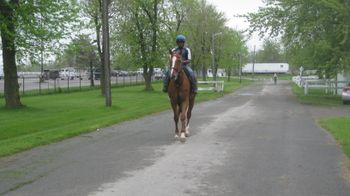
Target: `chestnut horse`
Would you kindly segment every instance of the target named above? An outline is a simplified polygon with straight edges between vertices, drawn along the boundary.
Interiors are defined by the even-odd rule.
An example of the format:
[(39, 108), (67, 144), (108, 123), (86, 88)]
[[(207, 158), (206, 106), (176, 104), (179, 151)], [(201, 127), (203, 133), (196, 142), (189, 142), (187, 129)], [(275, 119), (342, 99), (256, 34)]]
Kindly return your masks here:
[[(184, 71), (182, 65), (182, 54), (177, 52), (170, 51), (170, 71), (171, 69), (170, 76), (170, 82), (168, 88), (168, 94), (174, 114), (175, 128), (175, 138), (178, 139), (179, 137), (181, 142), (185, 142), (187, 137), (189, 136), (189, 124), (191, 116), (192, 109), (194, 105), (195, 95), (191, 90), (190, 80)], [(178, 124), (179, 118), (181, 121), (181, 132), (179, 131)]]

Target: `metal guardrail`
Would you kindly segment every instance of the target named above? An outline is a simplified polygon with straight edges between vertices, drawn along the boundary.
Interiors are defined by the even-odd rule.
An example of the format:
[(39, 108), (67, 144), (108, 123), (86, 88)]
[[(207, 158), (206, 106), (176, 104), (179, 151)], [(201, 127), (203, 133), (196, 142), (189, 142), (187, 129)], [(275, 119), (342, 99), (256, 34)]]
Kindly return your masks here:
[[(19, 90), (21, 95), (32, 94), (43, 94), (59, 92), (63, 91), (80, 90), (92, 87), (91, 80), (86, 77), (80, 77), (72, 79), (66, 78), (65, 79), (61, 78), (43, 80), (43, 78), (39, 76), (29, 76), (27, 73), (26, 76), (18, 77)], [(144, 78), (141, 76), (135, 75), (137, 76), (125, 76), (111, 77), (111, 85), (116, 86), (124, 86), (139, 85), (144, 84)], [(4, 81), (2, 78), (0, 81), (0, 97), (4, 96)], [(93, 80), (93, 86), (96, 87), (100, 86), (100, 80)], [(153, 82), (156, 79), (152, 78)]]
[(205, 87), (200, 87), (199, 86), (198, 91), (213, 91), (222, 92), (224, 89), (224, 81), (197, 81), (198, 85), (205, 85), (203, 84), (207, 85), (211, 85), (213, 86)]

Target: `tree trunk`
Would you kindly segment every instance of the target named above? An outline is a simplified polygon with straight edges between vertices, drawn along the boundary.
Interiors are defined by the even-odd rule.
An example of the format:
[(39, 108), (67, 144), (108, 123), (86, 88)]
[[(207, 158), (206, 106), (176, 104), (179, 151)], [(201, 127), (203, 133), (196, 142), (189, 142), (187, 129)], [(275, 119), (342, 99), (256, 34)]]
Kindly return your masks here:
[(204, 81), (208, 80), (207, 79), (207, 70), (205, 66), (206, 65), (203, 65), (202, 70), (202, 76)]
[(5, 105), (8, 108), (17, 108), (22, 106), (20, 99), (19, 92), (19, 86), (17, 76), (16, 58), (15, 37), (15, 25), (14, 10), (13, 6), (19, 2), (17, 1), (11, 1), (11, 6), (6, 3), (1, 2), (0, 9), (0, 17), (5, 19), (6, 22), (2, 23), (5, 26), (1, 28), (2, 49), (3, 53), (4, 75), (4, 83)]
[[(103, 57), (103, 53), (101, 45), (101, 21), (99, 21), (99, 16), (96, 14), (94, 19), (96, 35), (97, 46), (100, 59), (101, 64), (100, 65), (100, 79), (101, 95), (104, 96), (106, 95), (105, 90), (105, 71)], [(102, 2), (103, 1), (99, 0), (99, 6), (101, 17), (102, 19)]]
[(145, 83), (145, 91), (152, 91), (154, 90), (152, 84), (152, 75), (149, 73), (148, 73), (144, 75)]

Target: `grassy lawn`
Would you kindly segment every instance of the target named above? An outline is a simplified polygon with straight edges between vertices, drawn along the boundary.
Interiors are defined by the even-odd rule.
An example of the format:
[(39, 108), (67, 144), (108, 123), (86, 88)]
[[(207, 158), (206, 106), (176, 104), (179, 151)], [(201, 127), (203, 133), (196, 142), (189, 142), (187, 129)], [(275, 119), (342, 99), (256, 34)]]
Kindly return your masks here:
[(321, 126), (329, 131), (339, 143), (342, 147), (346, 155), (350, 158), (350, 117), (348, 116), (346, 117), (334, 117), (330, 118), (322, 119), (320, 121)]
[[(22, 102), (26, 107), (15, 110), (10, 110), (0, 107), (0, 157), (12, 154), (38, 146), (47, 144), (84, 133), (90, 132), (102, 127), (137, 118), (150, 114), (170, 109), (170, 105), (166, 94), (160, 91), (161, 87), (160, 83), (154, 84), (155, 92), (147, 92), (143, 91), (144, 86), (136, 86), (112, 89), (113, 103), (113, 107), (107, 109), (104, 105), (104, 99), (100, 94), (100, 90), (93, 90), (80, 92), (35, 96), (27, 96), (22, 98)], [(231, 80), (231, 82), (225, 82), (225, 89), (224, 93), (228, 93), (242, 86), (250, 84), (250, 81), (244, 81), (240, 86), (237, 80)], [(222, 93), (208, 92), (200, 92), (197, 97), (197, 102), (213, 99), (222, 96)], [(0, 106), (4, 106), (4, 100), (0, 99)]]
[[(305, 104), (315, 105), (332, 106), (339, 106), (343, 105), (342, 102), (341, 97), (339, 96), (334, 96), (329, 94), (325, 94), (323, 90), (317, 89), (310, 89), (308, 93), (308, 95), (304, 95), (304, 89), (297, 86), (296, 84), (292, 83), (291, 82), (292, 88), (292, 90), (294, 94), (297, 98), (300, 103)], [(348, 106), (343, 106), (346, 107)]]

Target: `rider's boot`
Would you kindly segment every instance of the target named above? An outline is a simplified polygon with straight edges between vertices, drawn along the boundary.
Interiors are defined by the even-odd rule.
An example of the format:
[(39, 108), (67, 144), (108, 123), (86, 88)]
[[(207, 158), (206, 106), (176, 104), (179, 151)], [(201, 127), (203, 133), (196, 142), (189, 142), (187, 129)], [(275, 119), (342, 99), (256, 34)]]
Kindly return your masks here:
[(194, 75), (192, 79), (191, 78), (192, 88), (192, 92), (195, 94), (197, 94), (198, 89), (197, 86), (197, 81)]
[(190, 68), (186, 66), (185, 69), (186, 71), (184, 72), (188, 72), (186, 74), (188, 75), (191, 85), (192, 88), (191, 89), (194, 94), (197, 94), (197, 89), (198, 91), (197, 85), (197, 81), (195, 76), (192, 70), (191, 68), (190, 70)]
[(168, 91), (169, 79), (169, 77), (167, 73), (163, 81), (163, 87), (162, 91), (165, 93), (169, 92)]

